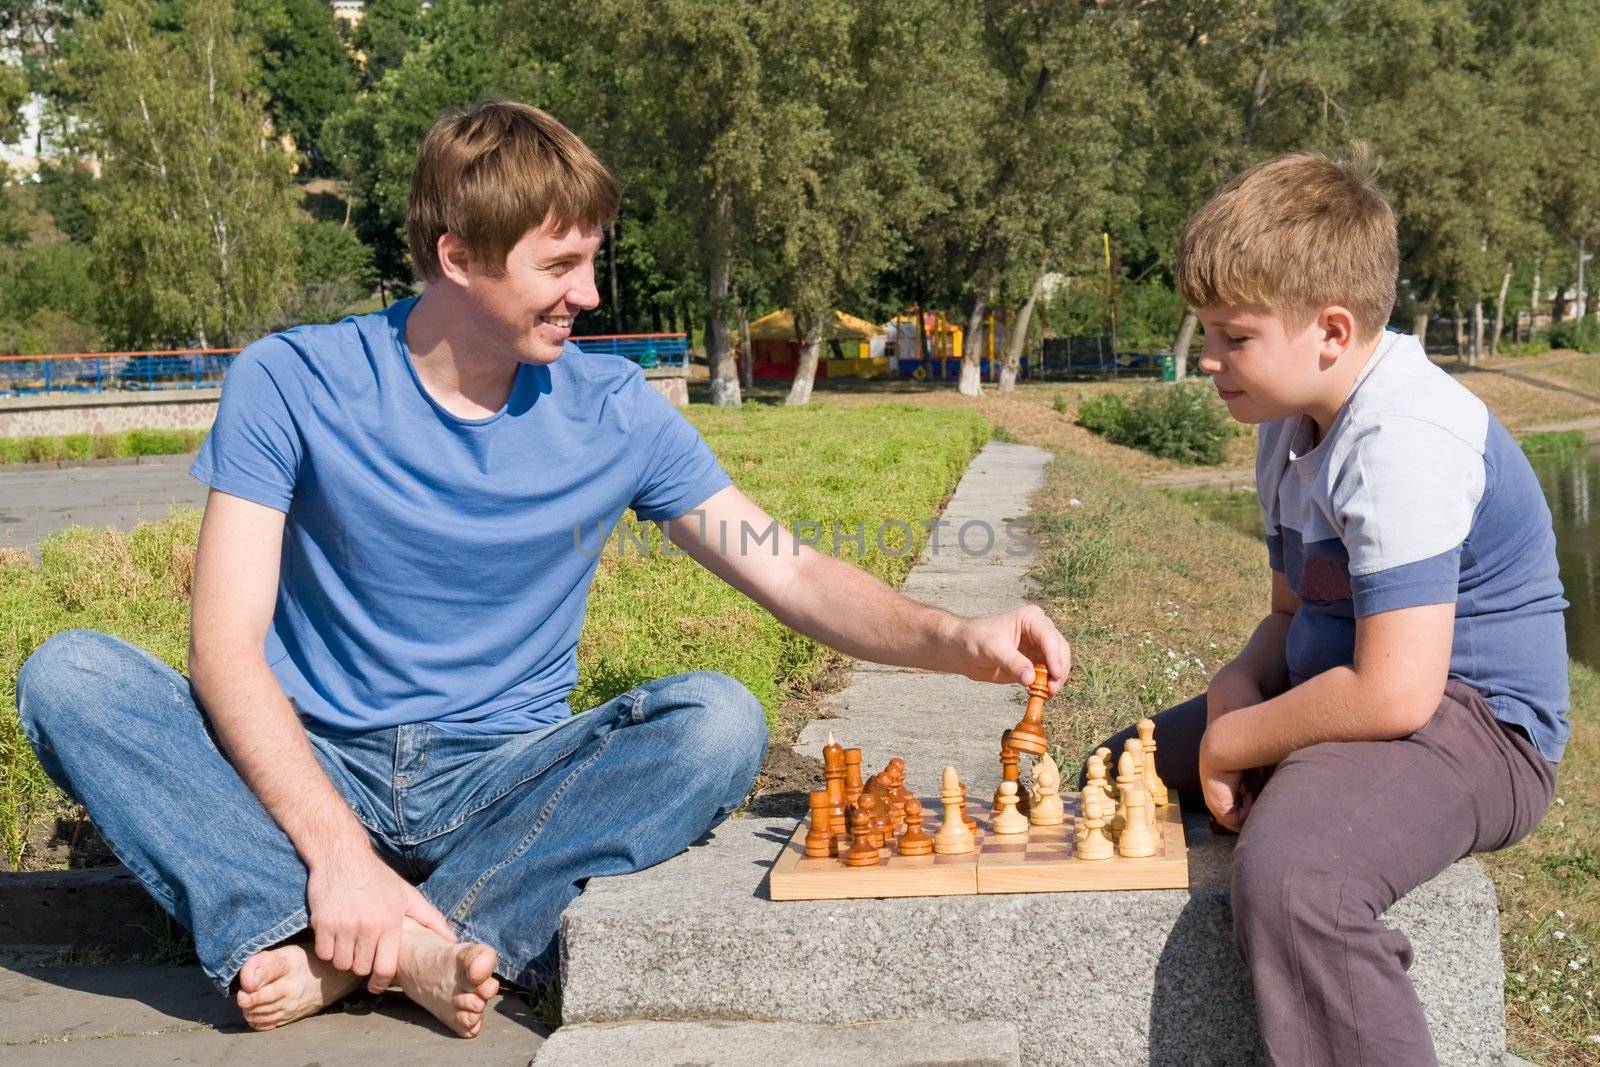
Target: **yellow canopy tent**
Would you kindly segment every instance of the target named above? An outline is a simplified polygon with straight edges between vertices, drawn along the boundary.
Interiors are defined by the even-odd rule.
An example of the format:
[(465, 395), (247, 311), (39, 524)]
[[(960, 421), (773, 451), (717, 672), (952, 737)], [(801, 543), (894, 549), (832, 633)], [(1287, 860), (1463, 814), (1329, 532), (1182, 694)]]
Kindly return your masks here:
[[(748, 324), (751, 341), (789, 341), (802, 339), (797, 331), (792, 310), (779, 309)], [(837, 310), (832, 310), (822, 336), (824, 340), (847, 340), (866, 341), (884, 332), (882, 328), (870, 322)]]

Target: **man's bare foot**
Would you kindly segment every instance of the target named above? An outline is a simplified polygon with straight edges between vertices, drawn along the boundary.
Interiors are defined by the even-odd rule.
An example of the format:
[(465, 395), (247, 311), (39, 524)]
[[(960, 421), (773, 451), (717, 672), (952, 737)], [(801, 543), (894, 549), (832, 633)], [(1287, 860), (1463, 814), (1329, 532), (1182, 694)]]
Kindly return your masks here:
[(305, 944), (291, 943), (257, 953), (249, 959), (239, 973), (239, 990), (236, 1001), (251, 1029), (267, 1030), (279, 1027), (316, 1013), (351, 992), (361, 984), (362, 978), (354, 973), (337, 971), (331, 964), (318, 959)]
[(478, 1036), (486, 1006), (499, 988), (493, 973), (497, 960), (494, 950), (487, 945), (469, 942), (450, 942), (407, 917), (404, 924), (396, 981), (406, 995), (459, 1035), (468, 1038)]

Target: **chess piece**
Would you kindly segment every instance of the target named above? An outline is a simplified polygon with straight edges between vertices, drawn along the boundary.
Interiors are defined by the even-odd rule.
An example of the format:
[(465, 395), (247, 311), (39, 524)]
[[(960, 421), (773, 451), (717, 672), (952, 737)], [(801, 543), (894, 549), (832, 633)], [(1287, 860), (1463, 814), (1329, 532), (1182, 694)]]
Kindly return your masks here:
[[(1006, 730), (1002, 735), (1000, 758), (1002, 770), (1002, 783), (1009, 782), (1016, 784), (1020, 791), (1020, 754), (1014, 749), (1009, 746), (1010, 731)], [(993, 801), (993, 809), (997, 812), (999, 807), (1000, 790), (997, 786)]]
[(934, 838), (933, 845), (935, 853), (942, 855), (957, 855), (972, 852), (976, 847), (975, 834), (967, 826), (963, 818), (965, 798), (963, 789), (955, 768), (947, 765), (943, 772), (940, 799), (944, 809), (942, 823)]
[(906, 830), (898, 841), (898, 854), (904, 856), (918, 856), (931, 854), (934, 848), (933, 839), (923, 830), (924, 813), (920, 801), (914, 796), (907, 799), (905, 808)]
[(1154, 738), (1155, 724), (1151, 718), (1144, 718), (1139, 721), (1136, 727), (1144, 753), (1145, 763), (1145, 784), (1152, 797), (1155, 807), (1167, 807), (1170, 801), (1168, 788), (1159, 776), (1156, 769), (1156, 757), (1157, 745)]
[(897, 835), (905, 830), (905, 805), (910, 793), (904, 786), (905, 776), (905, 762), (901, 757), (891, 759), (886, 770), (889, 782), (890, 819), (893, 830)]
[[(1117, 774), (1115, 780), (1115, 797), (1117, 805), (1116, 812), (1108, 828), (1110, 835), (1119, 842), (1126, 827), (1128, 811), (1127, 800), (1129, 791), (1135, 788), (1138, 782), (1138, 763), (1134, 748), (1126, 747), (1117, 762)], [(1130, 739), (1127, 746), (1136, 746), (1139, 742)]]
[(876, 865), (880, 860), (879, 850), (871, 845), (868, 826), (869, 814), (864, 809), (857, 807), (852, 810), (851, 819), (852, 846), (843, 854), (843, 860), (846, 866), (857, 867)]
[(1158, 840), (1152, 828), (1149, 817), (1150, 801), (1149, 795), (1141, 785), (1133, 784), (1126, 787), (1124, 799), (1125, 823), (1117, 843), (1118, 855), (1125, 858), (1136, 858), (1152, 856), (1156, 853)]
[(810, 828), (805, 838), (804, 853), (807, 857), (821, 858), (837, 855), (837, 846), (831, 829), (832, 823), (831, 801), (827, 790), (817, 790), (809, 793), (810, 819)]
[[(1111, 750), (1107, 747), (1103, 746), (1096, 749), (1094, 755), (1099, 757), (1107, 774), (1114, 772), (1116, 767)], [(1105, 786), (1107, 797), (1115, 800), (1115, 785), (1108, 782)]]
[(1060, 793), (1060, 777), (1059, 770), (1052, 757), (1047, 754), (1035, 765), (1033, 776), (1035, 787), (1027, 817), (1031, 825), (1040, 826), (1059, 825), (1065, 821), (1065, 809)]
[[(1145, 756), (1142, 744), (1138, 738), (1130, 738), (1125, 741), (1124, 752), (1133, 755), (1135, 781), (1142, 785), (1145, 777)], [(1120, 759), (1119, 761), (1119, 775), (1120, 773)], [(1121, 784), (1119, 779), (1119, 789)]]
[(855, 806), (863, 788), (861, 773), (862, 750), (858, 748), (846, 748), (844, 752), (845, 768), (845, 802), (847, 806)]
[(1035, 678), (1029, 689), (1030, 697), (1023, 717), (1010, 732), (1009, 746), (1018, 751), (1038, 756), (1044, 755), (1047, 750), (1047, 741), (1043, 724), (1043, 708), (1049, 694), (1047, 669), (1043, 664), (1035, 666)]
[[(875, 848), (883, 847), (882, 839), (878, 837), (877, 820), (877, 798), (870, 793), (863, 791), (853, 810), (865, 814), (866, 820), (862, 828), (866, 843)], [(852, 836), (856, 833), (855, 829), (856, 823), (853, 814), (851, 818)]]
[(967, 787), (964, 783), (960, 783), (960, 787), (962, 819), (968, 830), (975, 833), (977, 828), (976, 818), (967, 812)]
[(1017, 783), (1002, 782), (1000, 789), (1000, 802), (992, 824), (994, 833), (998, 836), (1025, 834), (1029, 831), (1029, 819), (1017, 810)]
[(1115, 850), (1113, 844), (1104, 834), (1108, 805), (1097, 795), (1091, 796), (1084, 797), (1084, 820), (1083, 829), (1077, 849), (1077, 858), (1087, 861), (1107, 860), (1113, 857)]
[(835, 835), (844, 835), (847, 830), (844, 781), (845, 776), (844, 751), (830, 732), (823, 751), (825, 787), (829, 793), (832, 830)]
[[(1080, 811), (1086, 811), (1091, 799), (1096, 799), (1104, 803), (1113, 812), (1116, 805), (1111, 801), (1107, 788), (1106, 771), (1104, 761), (1098, 753), (1090, 756), (1086, 764), (1085, 784), (1080, 799)], [(1077, 829), (1077, 835), (1080, 840), (1085, 836), (1085, 827), (1080, 823)]]

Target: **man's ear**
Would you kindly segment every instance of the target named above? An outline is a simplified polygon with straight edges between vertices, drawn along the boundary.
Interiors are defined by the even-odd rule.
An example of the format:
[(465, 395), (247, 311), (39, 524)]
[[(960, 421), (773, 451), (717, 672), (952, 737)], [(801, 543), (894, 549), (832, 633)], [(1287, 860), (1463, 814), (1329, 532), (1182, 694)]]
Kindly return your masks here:
[(1318, 326), (1322, 333), (1321, 350), (1320, 354), (1324, 361), (1333, 362), (1356, 348), (1358, 339), (1356, 321), (1352, 312), (1343, 306), (1333, 305), (1322, 309), (1317, 320)]
[(439, 236), (436, 245), (436, 254), (440, 267), (440, 274), (459, 286), (469, 285), (473, 254), (464, 240), (455, 232), (447, 231)]

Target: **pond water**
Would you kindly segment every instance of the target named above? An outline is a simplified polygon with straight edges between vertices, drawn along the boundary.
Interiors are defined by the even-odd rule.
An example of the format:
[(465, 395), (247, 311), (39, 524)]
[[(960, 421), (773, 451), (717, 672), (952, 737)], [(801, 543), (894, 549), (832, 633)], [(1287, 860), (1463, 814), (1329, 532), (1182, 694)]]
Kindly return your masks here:
[[(1569, 455), (1537, 458), (1531, 461), (1553, 516), (1560, 573), (1570, 607), (1565, 615), (1570, 657), (1600, 670), (1600, 445)], [(1214, 494), (1196, 503), (1211, 517), (1257, 537), (1261, 535), (1260, 515), (1253, 493)]]

